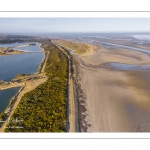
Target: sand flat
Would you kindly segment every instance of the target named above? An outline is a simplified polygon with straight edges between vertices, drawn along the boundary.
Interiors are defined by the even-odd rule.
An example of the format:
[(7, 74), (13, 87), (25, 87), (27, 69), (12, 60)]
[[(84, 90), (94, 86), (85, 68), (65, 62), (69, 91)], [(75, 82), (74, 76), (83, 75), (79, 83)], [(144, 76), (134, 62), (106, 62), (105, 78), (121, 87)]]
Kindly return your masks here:
[[(150, 131), (150, 101), (149, 96), (150, 98), (149, 84), (150, 80), (149, 71), (126, 71), (116, 70), (104, 68), (98, 68), (86, 67), (80, 64), (81, 80), (80, 82), (84, 93), (86, 97), (85, 101), (87, 109), (87, 113), (89, 120), (88, 120), (92, 127), (88, 127), (88, 132), (135, 132), (133, 131), (141, 132), (145, 132)], [(114, 49), (114, 51), (101, 48), (94, 53), (90, 55), (79, 56), (88, 64), (95, 65), (112, 62), (116, 62), (132, 64), (138, 65), (149, 64), (150, 62), (150, 56), (142, 52), (130, 50), (122, 49)]]
[(92, 55), (87, 55), (81, 56), (82, 59), (86, 61), (86, 62), (91, 64), (93, 65), (97, 65), (106, 63), (111, 62), (117, 62), (130, 64), (134, 64), (138, 65), (139, 64), (146, 64), (150, 63), (150, 59), (149, 55), (146, 54), (142, 52), (133, 50), (130, 50), (122, 48), (116, 48), (112, 49), (100, 48), (102, 49), (98, 49), (97, 52), (93, 53), (90, 54)]
[[(89, 128), (89, 132), (96, 132), (103, 131), (107, 132), (112, 131), (128, 131), (130, 128), (128, 121), (128, 115), (123, 106), (126, 105), (126, 101), (124, 96), (126, 96), (126, 99), (131, 99), (133, 94), (129, 93), (128, 89), (122, 88), (124, 87), (121, 88), (112, 81), (117, 80), (117, 76), (113, 77), (114, 73), (110, 74), (110, 72), (106, 70), (101, 70), (97, 72), (94, 71), (94, 72), (90, 70), (82, 69), (83, 77), (84, 75), (83, 82), (83, 86), (85, 93), (86, 97), (86, 101), (88, 113), (91, 120), (92, 125), (90, 130)], [(120, 76), (123, 74), (118, 74), (116, 75)]]

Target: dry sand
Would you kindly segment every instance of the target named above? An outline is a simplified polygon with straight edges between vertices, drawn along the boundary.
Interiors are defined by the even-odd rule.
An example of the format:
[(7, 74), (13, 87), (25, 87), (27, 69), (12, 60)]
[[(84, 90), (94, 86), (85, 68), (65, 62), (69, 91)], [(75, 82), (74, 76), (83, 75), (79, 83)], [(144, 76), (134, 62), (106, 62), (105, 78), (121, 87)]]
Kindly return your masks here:
[[(132, 132), (137, 131), (142, 132), (150, 131), (150, 98), (149, 100), (150, 94), (150, 85), (149, 87), (150, 79), (150, 70), (144, 71), (120, 71), (104, 68), (98, 68), (86, 67), (81, 64), (78, 66), (80, 74), (77, 76), (82, 79), (80, 79), (79, 84), (81, 84), (81, 87), (85, 96), (85, 105), (84, 105), (86, 109), (85, 113), (87, 116), (84, 121), (91, 126), (86, 126), (88, 132)], [(88, 55), (81, 55), (80, 57), (88, 64), (95, 65), (99, 65), (110, 62), (117, 62), (131, 64), (141, 65), (150, 63), (150, 56), (142, 52), (124, 49), (110, 49), (112, 50), (102, 48), (97, 50), (95, 54), (95, 52)]]

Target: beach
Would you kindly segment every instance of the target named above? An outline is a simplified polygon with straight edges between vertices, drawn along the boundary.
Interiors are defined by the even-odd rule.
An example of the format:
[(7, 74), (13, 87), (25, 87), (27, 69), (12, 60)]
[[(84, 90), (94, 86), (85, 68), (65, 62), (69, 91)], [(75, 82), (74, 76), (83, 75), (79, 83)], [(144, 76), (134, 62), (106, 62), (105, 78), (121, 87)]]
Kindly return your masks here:
[[(146, 132), (150, 131), (150, 99), (149, 101), (150, 94), (149, 90), (150, 76), (149, 78), (150, 71), (149, 69), (145, 70), (119, 70), (111, 68), (104, 67), (106, 63), (114, 62), (137, 65), (144, 65), (150, 63), (149, 55), (145, 53), (138, 51), (134, 51), (126, 49), (121, 48), (110, 50), (102, 47), (98, 47), (93, 53), (78, 55), (79, 59), (74, 54), (74, 57), (78, 63), (78, 84), (81, 88), (82, 94), (79, 93), (78, 97), (79, 101), (79, 110), (82, 110), (79, 114), (80, 118), (80, 126), (82, 132)], [(85, 64), (80, 61), (81, 58)], [(82, 101), (81, 98), (81, 94), (82, 96)]]

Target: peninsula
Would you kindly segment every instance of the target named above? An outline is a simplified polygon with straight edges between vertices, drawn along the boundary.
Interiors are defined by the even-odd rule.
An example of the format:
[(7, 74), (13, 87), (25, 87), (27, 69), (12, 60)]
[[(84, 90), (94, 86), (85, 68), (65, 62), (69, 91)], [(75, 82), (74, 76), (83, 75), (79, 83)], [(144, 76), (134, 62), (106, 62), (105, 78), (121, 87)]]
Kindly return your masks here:
[(26, 52), (18, 50), (13, 50), (15, 49), (9, 48), (10, 47), (4, 48), (0, 47), (0, 54), (1, 56), (15, 54), (21, 54), (26, 53)]

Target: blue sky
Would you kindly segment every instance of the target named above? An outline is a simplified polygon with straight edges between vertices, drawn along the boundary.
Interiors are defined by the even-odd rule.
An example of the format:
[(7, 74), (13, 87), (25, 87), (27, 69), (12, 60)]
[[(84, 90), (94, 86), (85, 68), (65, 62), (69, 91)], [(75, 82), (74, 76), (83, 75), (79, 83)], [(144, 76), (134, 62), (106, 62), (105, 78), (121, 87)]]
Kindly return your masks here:
[(81, 32), (131, 32), (150, 32), (150, 18), (0, 18), (0, 33), (56, 33)]

